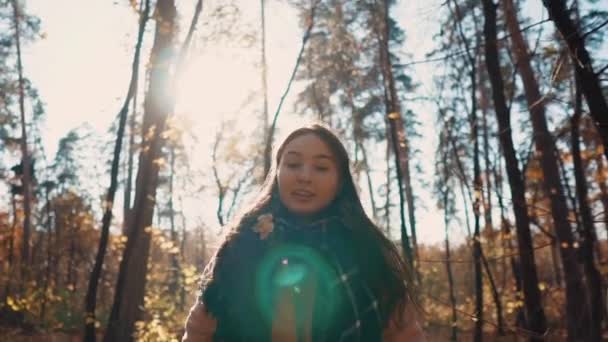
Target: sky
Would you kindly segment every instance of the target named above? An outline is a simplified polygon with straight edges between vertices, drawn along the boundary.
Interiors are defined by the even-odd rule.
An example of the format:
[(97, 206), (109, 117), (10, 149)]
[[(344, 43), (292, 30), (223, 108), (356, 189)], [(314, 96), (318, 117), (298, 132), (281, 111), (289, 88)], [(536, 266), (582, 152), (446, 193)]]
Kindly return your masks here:
[[(30, 44), (24, 48), (24, 72), (38, 89), (46, 107), (46, 121), (42, 132), (46, 152), (53, 156), (60, 138), (72, 129), (86, 123), (100, 134), (105, 134), (119, 110), (127, 90), (137, 25), (137, 16), (127, 0), (102, 1), (62, 0), (28, 0), (25, 7), (28, 12), (39, 17), (45, 38)], [(192, 130), (203, 134), (195, 151), (194, 163), (210, 163), (210, 141), (214, 134), (204, 134), (215, 130), (222, 118), (247, 115), (238, 111), (252, 89), (262, 84), (254, 65), (260, 50), (255, 46), (248, 55), (243, 55), (243, 49), (228, 41), (202, 41), (201, 37), (207, 35), (210, 27), (206, 15), (215, 2), (206, 0), (202, 19), (189, 62), (189, 66), (181, 83), (176, 114), (188, 119)], [(273, 114), (294, 65), (302, 35), (295, 12), (284, 1), (268, 0), (266, 9), (269, 100), (269, 112)], [(432, 34), (438, 30), (437, 24), (440, 1), (400, 1), (394, 15), (408, 36), (403, 51), (410, 54), (413, 60), (424, 60), (426, 53), (432, 49)], [(419, 242), (438, 243), (444, 239), (442, 212), (435, 209), (435, 204), (428, 192), (418, 191), (425, 209), (417, 212)], [(432, 125), (435, 121), (434, 110), (430, 105), (418, 104), (415, 109), (424, 125), (425, 142), (422, 147), (424, 178), (432, 184), (434, 152), (437, 141)], [(416, 64), (413, 70), (413, 77), (424, 94), (432, 94), (432, 76), (437, 64)], [(259, 14), (259, 1), (237, 0), (243, 19), (237, 28), (246, 30), (248, 24), (255, 25)], [(297, 88), (291, 91), (278, 123), (283, 130), (301, 124), (301, 120), (288, 115)], [(196, 0), (181, 0), (178, 8), (183, 28), (189, 23)], [(204, 220), (215, 221), (214, 209), (202, 214)], [(458, 235), (464, 236), (464, 227), (458, 225), (451, 228)], [(194, 207), (200, 207), (201, 202), (189, 204)], [(122, 206), (116, 204), (115, 213)], [(154, 29), (151, 22), (147, 30)], [(241, 126), (248, 122), (241, 119)], [(151, 34), (145, 37), (151, 42)]]

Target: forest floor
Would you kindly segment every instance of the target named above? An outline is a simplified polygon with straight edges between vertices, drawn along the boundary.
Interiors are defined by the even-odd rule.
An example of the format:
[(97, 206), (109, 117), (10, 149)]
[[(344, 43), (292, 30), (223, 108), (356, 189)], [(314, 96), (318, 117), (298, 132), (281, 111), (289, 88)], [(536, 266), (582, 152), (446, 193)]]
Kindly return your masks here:
[[(82, 334), (76, 333), (67, 333), (63, 332), (49, 333), (42, 333), (30, 335), (25, 335), (23, 331), (15, 330), (0, 329), (0, 341), (5, 342), (78, 342), (82, 341)], [(512, 335), (508, 336), (498, 336), (492, 333), (485, 333), (483, 341), (502, 342), (515, 342), (526, 341), (525, 337)], [(426, 331), (427, 338), (428, 342), (437, 342), (450, 341), (449, 335), (449, 331)], [(469, 332), (461, 332), (458, 336), (458, 341), (473, 341), (473, 335)], [(546, 338), (546, 342), (552, 342), (565, 341), (565, 337), (557, 336)], [(102, 341), (102, 335), (98, 335), (97, 341)]]

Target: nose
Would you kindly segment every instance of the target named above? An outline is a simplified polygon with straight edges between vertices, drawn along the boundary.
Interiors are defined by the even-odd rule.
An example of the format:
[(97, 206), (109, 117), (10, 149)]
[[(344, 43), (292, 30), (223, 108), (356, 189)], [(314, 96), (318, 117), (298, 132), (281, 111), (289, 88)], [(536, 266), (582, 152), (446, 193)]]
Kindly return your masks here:
[(303, 166), (305, 167), (300, 168), (299, 172), (297, 173), (296, 178), (298, 182), (309, 183), (311, 180), (311, 168), (307, 166)]

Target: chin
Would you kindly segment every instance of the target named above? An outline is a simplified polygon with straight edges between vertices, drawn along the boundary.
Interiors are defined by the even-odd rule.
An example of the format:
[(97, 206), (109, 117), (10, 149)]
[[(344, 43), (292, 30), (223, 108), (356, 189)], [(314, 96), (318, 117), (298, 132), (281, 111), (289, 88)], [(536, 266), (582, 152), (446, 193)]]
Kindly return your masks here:
[(314, 208), (305, 207), (297, 206), (290, 206), (292, 207), (288, 207), (290, 211), (297, 215), (311, 215), (316, 213), (321, 210), (320, 209)]

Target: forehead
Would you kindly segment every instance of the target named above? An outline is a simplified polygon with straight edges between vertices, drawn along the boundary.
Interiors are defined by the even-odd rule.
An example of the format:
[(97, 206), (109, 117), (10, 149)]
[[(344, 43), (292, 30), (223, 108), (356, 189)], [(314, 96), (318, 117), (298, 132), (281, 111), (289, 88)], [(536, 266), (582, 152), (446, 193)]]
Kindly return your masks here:
[(283, 156), (294, 155), (294, 156), (313, 157), (323, 156), (335, 159), (334, 154), (326, 143), (314, 133), (308, 133), (301, 135), (294, 138), (286, 144), (283, 152)]

